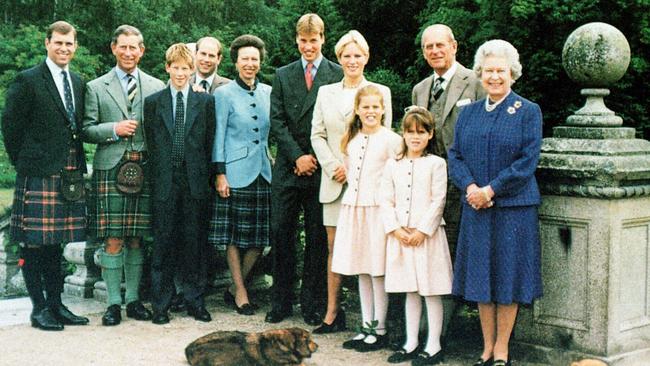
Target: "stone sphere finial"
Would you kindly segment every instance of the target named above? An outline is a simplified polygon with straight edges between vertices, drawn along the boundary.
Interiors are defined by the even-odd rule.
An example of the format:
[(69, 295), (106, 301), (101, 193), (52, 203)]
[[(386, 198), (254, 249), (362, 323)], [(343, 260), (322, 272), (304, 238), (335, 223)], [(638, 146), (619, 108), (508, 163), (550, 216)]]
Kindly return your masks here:
[(625, 74), (630, 62), (630, 46), (622, 32), (609, 24), (598, 22), (593, 22), (581, 26), (571, 33), (564, 45), (562, 53), (563, 66), (569, 77), (576, 82), (587, 88), (605, 88), (617, 81)]

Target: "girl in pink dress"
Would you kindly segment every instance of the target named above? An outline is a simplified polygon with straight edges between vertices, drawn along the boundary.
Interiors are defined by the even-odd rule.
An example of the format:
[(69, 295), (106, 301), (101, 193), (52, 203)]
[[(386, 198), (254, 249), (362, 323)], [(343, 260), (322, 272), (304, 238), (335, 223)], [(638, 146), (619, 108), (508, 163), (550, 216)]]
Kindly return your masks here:
[(386, 237), (384, 233), (379, 206), (379, 183), (386, 161), (399, 153), (402, 144), (400, 136), (382, 125), (384, 114), (384, 104), (383, 95), (376, 86), (370, 85), (360, 89), (355, 97), (354, 117), (341, 141), (347, 180), (347, 188), (342, 198), (342, 203), (333, 250), (332, 271), (344, 275), (358, 275), (363, 330), (353, 338), (343, 343), (344, 348), (365, 352), (381, 349), (388, 345), (388, 338), (385, 328), (388, 300), (384, 284)]
[[(425, 108), (414, 106), (408, 108), (402, 124), (404, 143), (403, 150), (396, 160), (390, 159), (386, 164), (380, 187), (382, 196), (380, 202), (382, 220), (387, 235), (385, 286), (387, 292), (406, 293), (405, 311), (406, 317), (406, 341), (402, 348), (388, 358), (389, 363), (398, 363), (413, 360), (413, 365), (433, 365), (443, 361), (440, 343), (443, 315), (443, 309), (440, 295), (450, 294), (452, 283), (452, 265), (442, 216), (445, 203), (447, 180), (445, 160), (432, 154), (434, 127), (433, 117)], [(422, 351), (418, 353), (418, 335), (423, 297), (426, 304), (428, 327), (428, 339)]]

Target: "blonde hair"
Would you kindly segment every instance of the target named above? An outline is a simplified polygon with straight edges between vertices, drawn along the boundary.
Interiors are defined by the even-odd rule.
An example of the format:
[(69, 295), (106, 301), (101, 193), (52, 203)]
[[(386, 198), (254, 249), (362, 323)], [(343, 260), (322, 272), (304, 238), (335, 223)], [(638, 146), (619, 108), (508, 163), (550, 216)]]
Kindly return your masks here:
[(194, 58), (192, 53), (188, 47), (183, 43), (176, 43), (169, 47), (165, 53), (166, 63), (168, 66), (175, 62), (184, 62), (188, 64), (192, 69), (194, 66)]
[[(368, 96), (378, 96), (383, 110), (384, 106), (384, 100), (383, 95), (377, 87), (373, 85), (368, 85), (358, 90), (355, 96), (354, 105), (354, 112), (348, 123), (345, 134), (342, 136), (340, 147), (342, 152), (347, 155), (347, 147), (350, 141), (358, 134), (362, 127), (361, 122), (356, 112), (360, 104), (361, 98)], [(382, 125), (385, 117), (384, 113), (381, 118)]]
[(367, 42), (360, 32), (356, 30), (351, 30), (343, 35), (335, 45), (335, 53), (339, 61), (344, 48), (349, 44), (353, 43), (357, 44), (367, 58), (369, 55), (369, 47)]
[(318, 33), (322, 37), (324, 37), (325, 26), (323, 21), (317, 14), (313, 13), (308, 13), (301, 16), (298, 21), (296, 25), (296, 34), (307, 34)]

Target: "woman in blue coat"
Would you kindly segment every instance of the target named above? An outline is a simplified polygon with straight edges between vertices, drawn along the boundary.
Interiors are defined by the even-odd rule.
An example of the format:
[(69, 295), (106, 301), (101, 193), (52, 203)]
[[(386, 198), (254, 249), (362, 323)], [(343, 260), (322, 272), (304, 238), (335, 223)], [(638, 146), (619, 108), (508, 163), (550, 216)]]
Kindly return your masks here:
[(475, 366), (487, 365), (500, 366), (510, 365), (508, 358), (508, 345), (519, 304), (529, 304), (542, 295), (537, 207), (540, 203), (540, 194), (534, 174), (539, 160), (542, 135), (542, 116), (539, 106), (512, 91), (511, 86), (521, 74), (518, 51), (509, 43), (502, 40), (492, 40), (483, 44), (476, 52), (474, 70), (480, 78), (488, 96), (484, 99), (468, 105), (460, 112), (455, 131), (455, 141), (449, 152), (450, 175), (455, 185), (466, 194), (462, 199), (462, 216), (454, 271), (453, 294), (478, 303), (484, 344), (483, 352)]
[(255, 311), (249, 300), (245, 282), (247, 276), (265, 246), (269, 246), (270, 196), (271, 166), (268, 151), (268, 139), (270, 127), (270, 100), (271, 86), (258, 82), (257, 75), (265, 54), (265, 47), (262, 40), (253, 35), (243, 35), (233, 41), (230, 48), (230, 54), (238, 72), (238, 77), (227, 85), (218, 88), (214, 91), (216, 115), (216, 135), (213, 151), (213, 161), (216, 166), (217, 175), (215, 184), (218, 194), (210, 226), (209, 241), (219, 249), (226, 249), (228, 262), (234, 285), (234, 295), (228, 288), (223, 298), (241, 314), (252, 315)]

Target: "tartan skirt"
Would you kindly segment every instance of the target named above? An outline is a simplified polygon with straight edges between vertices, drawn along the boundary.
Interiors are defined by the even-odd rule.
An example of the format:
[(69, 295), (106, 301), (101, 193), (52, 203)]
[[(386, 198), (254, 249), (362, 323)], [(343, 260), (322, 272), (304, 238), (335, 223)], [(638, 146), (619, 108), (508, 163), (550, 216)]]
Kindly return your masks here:
[(260, 175), (249, 186), (242, 188), (231, 188), (229, 198), (222, 198), (217, 194), (210, 225), (208, 242), (220, 250), (225, 250), (227, 245), (234, 245), (239, 248), (245, 249), (252, 248), (262, 248), (270, 245), (270, 184)]
[(142, 237), (151, 235), (151, 214), (150, 187), (147, 179), (145, 179), (143, 188), (140, 194), (123, 194), (116, 189), (116, 179), (119, 166), (125, 161), (142, 161), (142, 153), (135, 151), (126, 151), (119, 163), (114, 168), (107, 170), (94, 170), (92, 177), (92, 196), (93, 202), (90, 206), (90, 235), (98, 239), (102, 239), (110, 237), (122, 238), (129, 237)]

